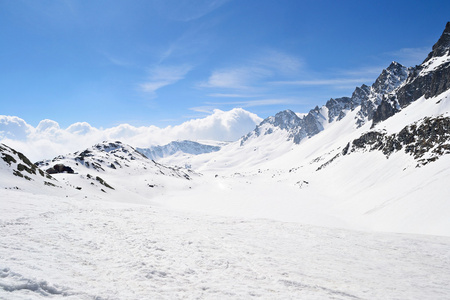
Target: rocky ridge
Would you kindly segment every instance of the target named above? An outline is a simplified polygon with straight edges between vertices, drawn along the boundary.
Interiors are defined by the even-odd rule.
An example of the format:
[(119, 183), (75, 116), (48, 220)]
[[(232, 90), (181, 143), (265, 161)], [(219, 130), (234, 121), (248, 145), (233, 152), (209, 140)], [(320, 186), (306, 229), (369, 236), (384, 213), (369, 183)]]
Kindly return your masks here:
[(355, 122), (355, 126), (359, 128), (372, 119), (378, 106), (382, 103), (382, 99), (394, 91), (405, 82), (410, 70), (396, 62), (392, 62), (389, 67), (382, 72), (372, 86), (363, 85), (360, 87), (356, 87), (351, 97), (330, 98), (321, 108), (317, 106), (311, 110), (305, 116), (300, 117), (291, 110), (282, 111), (273, 116), (267, 118), (260, 123), (252, 132), (241, 138), (240, 143), (243, 147), (249, 139), (258, 137), (262, 135), (272, 134), (275, 130), (283, 130), (288, 132), (288, 139), (297, 145), (305, 138), (314, 136), (323, 130), (325, 125), (333, 122), (342, 120), (349, 111), (357, 110)]

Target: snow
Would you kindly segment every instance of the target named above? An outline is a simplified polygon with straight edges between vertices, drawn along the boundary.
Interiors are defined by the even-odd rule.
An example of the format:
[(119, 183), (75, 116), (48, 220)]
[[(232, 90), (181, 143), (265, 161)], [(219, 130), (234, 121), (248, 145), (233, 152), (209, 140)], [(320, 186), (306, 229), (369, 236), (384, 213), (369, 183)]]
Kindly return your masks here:
[(450, 56), (448, 52), (447, 54), (442, 56), (436, 57), (432, 57), (430, 60), (423, 64), (423, 68), (419, 74), (419, 76), (425, 76), (430, 73), (436, 70), (441, 66), (450, 62)]
[(427, 99), (423, 96), (406, 107), (399, 112), (393, 117), (388, 119), (381, 123), (377, 124), (376, 128), (384, 130), (389, 133), (394, 133), (398, 132), (407, 125), (418, 121), (426, 117), (435, 117), (441, 115), (446, 116), (450, 116), (450, 90), (448, 90), (434, 97)]
[[(89, 154), (78, 160), (79, 152), (44, 162), (42, 166), (62, 163), (72, 168), (76, 174), (54, 174), (58, 187), (43, 186), (44, 177), (29, 181), (11, 174), (17, 163), (9, 165), (0, 159), (0, 299), (249, 299), (448, 299), (450, 295), (450, 203), (449, 199), (450, 155), (443, 155), (436, 161), (418, 168), (416, 159), (400, 150), (387, 157), (378, 151), (341, 154), (344, 147), (365, 132), (375, 130), (392, 134), (425, 117), (448, 116), (450, 91), (429, 99), (421, 98), (387, 120), (371, 128), (369, 123), (356, 129), (357, 110), (348, 111), (342, 120), (323, 124), (326, 129), (296, 145), (290, 140), (288, 131), (280, 129), (247, 140), (243, 146), (238, 142), (226, 144), (217, 152), (193, 156), (166, 157), (159, 162), (188, 163), (195, 172), (155, 163), (139, 154), (130, 146), (120, 143), (105, 143), (89, 148)], [(115, 189), (108, 189), (97, 179), (97, 175)]]
[(260, 219), (248, 219), (202, 215), (172, 210), (154, 206), (113, 203), (86, 199), (64, 198), (8, 191), (2, 193), (0, 256), (0, 299), (42, 299), (46, 298), (89, 299), (293, 299), (446, 299), (450, 293), (450, 267), (450, 237), (363, 232)]

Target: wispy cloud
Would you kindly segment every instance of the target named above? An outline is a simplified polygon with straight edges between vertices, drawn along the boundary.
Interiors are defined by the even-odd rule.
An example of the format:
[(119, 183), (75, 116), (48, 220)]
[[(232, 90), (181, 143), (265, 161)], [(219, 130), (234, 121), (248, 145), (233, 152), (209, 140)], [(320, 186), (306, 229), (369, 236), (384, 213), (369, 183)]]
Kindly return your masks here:
[(216, 88), (221, 88), (241, 90), (249, 89), (259, 80), (270, 75), (272, 71), (262, 68), (250, 66), (246, 67), (241, 67), (219, 70), (214, 71), (208, 79), (207, 82), (201, 83), (199, 87)]
[(227, 98), (247, 98), (258, 97), (255, 95), (237, 94), (224, 93), (214, 93), (207, 95), (210, 97)]
[(193, 107), (189, 108), (190, 110), (198, 112), (207, 113), (212, 113), (215, 109), (225, 107), (238, 107), (245, 108), (263, 106), (282, 105), (286, 105), (297, 104), (304, 101), (299, 99), (289, 98), (273, 98), (269, 99), (247, 100), (240, 101), (222, 102), (204, 102), (205, 105)]
[(336, 73), (341, 77), (352, 78), (358, 79), (359, 78), (366, 78), (374, 76), (375, 78), (379, 75), (380, 75), (383, 69), (389, 66), (387, 65), (380, 66), (382, 65), (378, 66), (369, 66), (348, 70), (340, 70)]
[(286, 98), (273, 98), (271, 99), (265, 99), (253, 100), (243, 101), (221, 102), (206, 102), (206, 104), (218, 106), (223, 105), (231, 105), (243, 107), (267, 106), (273, 105), (288, 104), (298, 103), (298, 99)]
[(271, 82), (272, 84), (281, 85), (286, 85), (307, 86), (333, 86), (353, 84), (357, 85), (360, 84), (365, 83), (363, 82), (373, 81), (373, 78), (348, 78), (346, 79), (325, 79), (309, 80), (305, 80), (283, 81), (277, 81)]
[(106, 52), (102, 51), (98, 52), (105, 57), (111, 64), (121, 67), (129, 67), (133, 65), (133, 64), (121, 58), (119, 58)]
[[(225, 69), (218, 69), (214, 70), (206, 81), (200, 84), (200, 87), (209, 88), (231, 89), (238, 90), (255, 90), (262, 87), (271, 78), (298, 75), (303, 65), (302, 61), (298, 58), (277, 50), (271, 49), (266, 49), (243, 62), (233, 67)], [(224, 93), (216, 93), (219, 95), (235, 95)]]
[(173, 84), (184, 78), (185, 76), (192, 68), (190, 65), (182, 65), (180, 66), (158, 66), (151, 69), (149, 71), (150, 74), (147, 82), (139, 84), (140, 89), (145, 92), (153, 94), (159, 89), (165, 86)]
[(210, 13), (219, 8), (231, 0), (162, 0), (157, 2), (159, 11), (161, 14), (170, 19), (176, 21), (189, 22), (200, 18)]
[(301, 70), (304, 65), (303, 61), (299, 58), (295, 56), (288, 54), (278, 50), (272, 49), (266, 49), (254, 58), (252, 62), (254, 65), (271, 70), (276, 73), (279, 73), (283, 75), (296, 75)]
[(423, 62), (423, 61), (431, 50), (429, 47), (421, 47), (417, 48), (403, 48), (396, 51), (390, 52), (388, 52), (385, 54), (393, 56), (398, 62), (408, 67), (411, 66), (417, 65)]

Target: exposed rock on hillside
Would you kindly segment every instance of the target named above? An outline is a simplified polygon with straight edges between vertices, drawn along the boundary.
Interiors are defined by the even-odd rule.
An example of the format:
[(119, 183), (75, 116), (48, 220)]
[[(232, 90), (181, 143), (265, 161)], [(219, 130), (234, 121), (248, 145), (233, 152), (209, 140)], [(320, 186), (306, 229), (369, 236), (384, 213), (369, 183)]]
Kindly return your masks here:
[(17, 177), (22, 178), (28, 181), (41, 181), (45, 184), (49, 185), (53, 185), (50, 181), (54, 180), (50, 175), (39, 168), (34, 164), (23, 154), (8, 146), (4, 144), (0, 144), (0, 162), (3, 166), (0, 166), (0, 170), (4, 172), (9, 173)]
[(406, 153), (412, 155), (418, 162), (418, 166), (423, 165), (436, 160), (441, 156), (446, 154), (450, 154), (450, 117), (440, 117), (432, 118), (428, 117), (411, 125), (405, 127), (399, 133), (388, 135), (383, 132), (371, 131), (364, 134), (359, 138), (354, 140), (343, 150), (342, 154), (346, 155), (356, 151), (381, 151), (387, 158), (394, 152), (402, 150)]

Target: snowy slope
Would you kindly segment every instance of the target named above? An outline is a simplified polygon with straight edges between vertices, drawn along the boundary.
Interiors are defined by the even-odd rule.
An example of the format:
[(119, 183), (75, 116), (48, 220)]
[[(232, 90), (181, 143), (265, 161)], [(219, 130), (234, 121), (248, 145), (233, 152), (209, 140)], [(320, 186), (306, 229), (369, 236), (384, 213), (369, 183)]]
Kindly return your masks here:
[(116, 204), (84, 199), (79, 200), (48, 196), (29, 195), (21, 192), (6, 191), (3, 196), (0, 214), (2, 233), (0, 241), (0, 299), (253, 299), (448, 299), (450, 275), (450, 239), (446, 237), (361, 232), (303, 225), (294, 223), (209, 216), (173, 211), (147, 205)]

